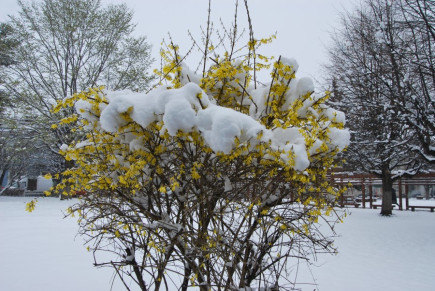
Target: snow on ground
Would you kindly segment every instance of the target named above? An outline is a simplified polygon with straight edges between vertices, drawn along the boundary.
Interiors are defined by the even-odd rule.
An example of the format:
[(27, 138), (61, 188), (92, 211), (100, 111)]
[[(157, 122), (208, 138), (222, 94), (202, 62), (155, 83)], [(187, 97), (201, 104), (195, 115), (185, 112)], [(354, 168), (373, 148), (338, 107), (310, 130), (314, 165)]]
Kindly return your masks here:
[[(427, 210), (414, 212), (393, 210), (393, 217), (383, 217), (379, 215), (380, 210), (366, 209), (357, 209), (349, 208), (350, 213), (343, 223), (337, 226), (337, 231), (340, 235), (335, 242), (339, 252), (337, 256), (329, 257), (322, 256), (315, 264), (320, 267), (316, 268), (312, 267), (318, 285), (316, 290), (323, 291), (396, 290), (414, 290), (425, 291), (434, 290), (435, 282), (435, 214)], [(302, 290), (314, 290), (315, 288), (302, 288)], [(410, 200), (410, 205), (414, 205), (414, 201)], [(435, 205), (435, 201), (431, 200), (431, 205)]]
[[(9, 291), (56, 291), (109, 290), (113, 271), (109, 269), (98, 269), (93, 267), (93, 258), (83, 245), (81, 237), (76, 237), (78, 227), (75, 219), (65, 218), (61, 211), (66, 209), (71, 202), (54, 198), (48, 198), (40, 199), (34, 212), (30, 213), (25, 211), (25, 204), (32, 199), (28, 197), (0, 197), (0, 290)], [(113, 290), (123, 290), (118, 283)]]
[[(421, 291), (432, 290), (435, 285), (435, 214), (427, 210), (414, 212), (394, 210), (393, 217), (379, 217), (380, 210), (360, 209), (351, 208), (345, 222), (337, 227), (339, 236), (335, 241), (340, 253), (336, 256), (320, 255), (317, 261), (308, 268), (301, 263), (298, 275), (298, 282), (307, 283), (295, 286), (301, 290), (331, 291), (357, 290), (417, 290)], [(64, 219), (61, 211), (67, 208), (70, 202), (51, 198), (40, 199), (36, 209), (33, 213), (24, 212), (25, 204), (31, 198), (0, 197), (0, 290), (26, 291), (77, 290), (110, 290), (114, 271), (107, 269), (97, 269), (92, 266), (92, 255), (86, 251), (81, 238), (75, 236), (77, 229), (76, 221), (70, 218)], [(124, 290), (116, 279), (113, 290)], [(410, 199), (410, 205), (417, 205), (417, 200)], [(435, 205), (435, 199), (424, 203)]]

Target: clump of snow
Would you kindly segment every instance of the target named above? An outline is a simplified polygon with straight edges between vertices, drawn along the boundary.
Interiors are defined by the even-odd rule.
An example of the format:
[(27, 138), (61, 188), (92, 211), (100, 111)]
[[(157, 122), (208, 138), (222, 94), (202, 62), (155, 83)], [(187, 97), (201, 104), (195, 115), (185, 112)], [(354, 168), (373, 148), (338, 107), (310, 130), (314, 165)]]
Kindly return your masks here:
[(330, 120), (334, 120), (336, 121), (334, 122), (346, 124), (345, 114), (342, 112), (329, 107), (327, 107), (322, 110), (322, 115), (324, 116)]
[(253, 101), (251, 105), (250, 104), (250, 109), (249, 113), (253, 118), (258, 119), (265, 113), (266, 107), (266, 102), (269, 88), (266, 86), (264, 86), (250, 91), (251, 96)]
[[(198, 110), (204, 106), (208, 106), (212, 102), (207, 98), (198, 98), (199, 93), (206, 96), (198, 85), (193, 83), (189, 83), (178, 89), (173, 89), (169, 90), (163, 87), (159, 87), (148, 94), (138, 93), (132, 92), (128, 90), (122, 91), (111, 91), (107, 92), (107, 98), (109, 102), (106, 108), (102, 111), (100, 119), (102, 129), (111, 132), (115, 132), (128, 122), (119, 115), (125, 113), (129, 110), (133, 110), (130, 115), (132, 119), (144, 128), (154, 121), (159, 121), (163, 118), (171, 122), (171, 131), (175, 131), (176, 127), (172, 114), (177, 114), (178, 122), (187, 118), (191, 123), (192, 111), (188, 107)], [(178, 109), (183, 112), (178, 114), (177, 110), (173, 110), (178, 106), (182, 106)], [(170, 109), (169, 113), (166, 112), (166, 109)]]
[(191, 82), (198, 84), (202, 81), (201, 80), (202, 76), (199, 75), (194, 72), (183, 62), (179, 65), (181, 66), (180, 79), (181, 84), (185, 85)]
[(64, 144), (62, 144), (59, 149), (62, 151), (66, 151), (68, 149), (68, 145)]
[[(90, 121), (95, 121), (98, 119), (97, 118), (94, 114), (90, 113), (92, 112), (92, 104), (84, 100), (83, 100), (79, 99), (81, 100), (76, 101), (75, 105), (74, 105), (76, 112), (84, 118)], [(85, 129), (91, 128), (91, 125), (87, 125), (86, 127), (85, 125)]]
[(310, 93), (314, 91), (314, 84), (311, 78), (307, 77), (301, 77), (297, 83), (297, 85), (296, 94), (300, 96), (304, 96), (305, 94)]
[(292, 67), (292, 72), (296, 72), (295, 73), (298, 71), (299, 65), (297, 61), (293, 58), (281, 57), (280, 59), (281, 63), (290, 67), (291, 69)]
[(333, 127), (329, 129), (329, 135), (328, 135), (331, 140), (331, 144), (333, 147), (337, 147), (340, 151), (344, 149), (350, 142), (350, 133), (348, 129), (340, 129)]
[(178, 130), (189, 132), (196, 123), (195, 121), (196, 115), (195, 117), (195, 112), (192, 108), (190, 103), (185, 99), (179, 98), (181, 99), (176, 99), (166, 105), (165, 109), (165, 113), (163, 117), (164, 124), (168, 131), (170, 135), (175, 136)]
[[(298, 171), (302, 171), (306, 169), (310, 164), (305, 144), (288, 144), (284, 146), (284, 149), (289, 152), (293, 153), (292, 160), (293, 158), (294, 164), (293, 168)], [(282, 155), (283, 160), (290, 161), (290, 157), (288, 156), (284, 156)]]
[(256, 120), (249, 116), (228, 108), (213, 105), (198, 113), (198, 127), (201, 131), (207, 143), (214, 151), (228, 153), (234, 148), (236, 136), (242, 143), (250, 139), (256, 139), (257, 135), (262, 131), (266, 131), (266, 128)]
[(303, 136), (300, 132), (299, 128), (293, 127), (289, 127), (291, 128), (278, 128), (274, 129), (272, 133), (273, 139), (277, 144), (286, 144), (284, 143), (290, 140), (291, 140), (298, 144), (303, 144), (305, 141)]

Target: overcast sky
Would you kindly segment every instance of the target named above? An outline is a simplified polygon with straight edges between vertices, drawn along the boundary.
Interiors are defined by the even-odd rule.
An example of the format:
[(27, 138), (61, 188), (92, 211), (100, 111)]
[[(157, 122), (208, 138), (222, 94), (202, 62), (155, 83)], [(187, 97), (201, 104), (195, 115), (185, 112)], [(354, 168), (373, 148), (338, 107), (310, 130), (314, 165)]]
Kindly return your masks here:
[[(320, 65), (327, 61), (325, 47), (329, 41), (329, 34), (339, 23), (339, 12), (350, 8), (355, 0), (249, 0), (250, 14), (253, 24), (255, 38), (267, 37), (277, 31), (277, 39), (264, 50), (264, 54), (279, 56), (293, 57), (299, 62), (299, 76), (309, 76), (318, 79), (320, 75)], [(208, 0), (102, 0), (102, 3), (126, 3), (134, 12), (134, 21), (137, 25), (136, 33), (147, 36), (149, 42), (153, 47), (152, 54), (157, 59), (161, 41), (170, 33), (174, 41), (181, 46), (181, 52), (186, 51), (190, 46), (190, 39), (188, 35), (188, 29), (198, 40), (201, 32), (200, 26), (206, 27)], [(235, 0), (212, 0), (212, 17), (216, 28), (220, 27), (220, 18), (226, 26), (230, 26), (234, 18), (234, 6)], [(1, 0), (0, 21), (7, 21), (7, 15), (13, 15), (17, 13), (18, 7), (15, 0)], [(243, 0), (239, 0), (240, 17), (238, 23), (239, 27), (247, 27)], [(153, 65), (158, 66), (157, 62)]]

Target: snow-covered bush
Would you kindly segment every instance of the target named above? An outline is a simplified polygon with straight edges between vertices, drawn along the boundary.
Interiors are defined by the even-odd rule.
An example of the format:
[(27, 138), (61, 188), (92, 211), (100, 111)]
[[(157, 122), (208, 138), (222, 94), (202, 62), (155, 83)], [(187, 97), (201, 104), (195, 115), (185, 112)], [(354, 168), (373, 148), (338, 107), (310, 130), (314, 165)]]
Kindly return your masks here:
[[(332, 251), (331, 242), (316, 227), (319, 217), (334, 222), (337, 218), (331, 215), (334, 196), (340, 194), (327, 181), (327, 170), (334, 166), (336, 155), (349, 144), (349, 133), (344, 127), (345, 115), (324, 104), (329, 94), (315, 96), (313, 82), (308, 78), (295, 78), (298, 67), (296, 60), (280, 57), (270, 65), (272, 59), (258, 54), (258, 47), (271, 39), (256, 40), (252, 38), (239, 55), (226, 51), (220, 57), (209, 41), (205, 50), (214, 61), (199, 76), (191, 70), (180, 55), (178, 46), (170, 44), (162, 52), (164, 64), (159, 72), (162, 84), (146, 94), (127, 91), (108, 91), (102, 88), (92, 89), (63, 100), (54, 110), (74, 106), (77, 113), (65, 119), (61, 123), (77, 122), (77, 130), (86, 135), (82, 141), (61, 147), (61, 152), (67, 160), (75, 160), (75, 166), (64, 173), (64, 179), (55, 189), (65, 194), (86, 192), (68, 211), (78, 216), (82, 234), (89, 238), (88, 245), (96, 254), (96, 265), (113, 267), (128, 287), (128, 276), (144, 290), (174, 288), (184, 290), (191, 286), (199, 286), (201, 290), (219, 289), (232, 290), (277, 286), (284, 289), (292, 286), (291, 268), (298, 260), (319, 249)], [(265, 86), (256, 82), (256, 73), (263, 68), (271, 71), (269, 82)], [(111, 252), (114, 256), (108, 261), (99, 261), (99, 251)], [(291, 257), (299, 258), (293, 263)]]

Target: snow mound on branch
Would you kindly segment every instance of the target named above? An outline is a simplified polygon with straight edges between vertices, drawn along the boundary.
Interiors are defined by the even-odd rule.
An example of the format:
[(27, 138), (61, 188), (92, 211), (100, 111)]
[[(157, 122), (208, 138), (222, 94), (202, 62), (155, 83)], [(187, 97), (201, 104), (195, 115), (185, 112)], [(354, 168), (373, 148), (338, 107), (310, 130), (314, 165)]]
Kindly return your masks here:
[(287, 65), (293, 69), (293, 72), (297, 72), (299, 67), (299, 65), (297, 61), (293, 58), (291, 58), (281, 57), (280, 60), (284, 65)]
[(165, 107), (165, 113), (163, 117), (163, 120), (168, 131), (171, 136), (176, 135), (178, 130), (189, 132), (196, 123), (195, 118), (195, 112), (192, 108), (190, 103), (185, 99), (180, 98), (167, 103)]
[(234, 148), (235, 144), (234, 140), (237, 136), (241, 143), (251, 139), (256, 139), (258, 134), (262, 131), (266, 131), (265, 127), (251, 117), (231, 109), (214, 105), (198, 113), (198, 127), (203, 133), (203, 135), (208, 145), (215, 151), (220, 151), (225, 153), (229, 153)]
[[(295, 159), (295, 164), (294, 168), (301, 171), (310, 166), (303, 137), (296, 128), (269, 130), (263, 125), (252, 117), (229, 108), (217, 106), (197, 84), (189, 83), (181, 88), (168, 90), (162, 87), (155, 90), (148, 94), (135, 93), (130, 91), (107, 92), (107, 99), (109, 103), (102, 111), (100, 119), (101, 129), (110, 132), (115, 132), (128, 123), (128, 119), (123, 117), (123, 113), (129, 113), (130, 118), (142, 127), (146, 127), (153, 122), (163, 120), (165, 128), (171, 136), (175, 136), (179, 130), (189, 132), (195, 129), (199, 130), (208, 146), (214, 151), (228, 154), (236, 147), (235, 137), (242, 143), (249, 141), (252, 147), (261, 142), (270, 142), (276, 151), (280, 149), (292, 154), (281, 155), (284, 160), (288, 160), (291, 155)], [(131, 144), (135, 145), (138, 143), (133, 140)], [(261, 138), (257, 138), (261, 132)]]
[(169, 90), (163, 87), (159, 87), (148, 94), (140, 93), (136, 93), (128, 90), (118, 91), (110, 91), (106, 93), (109, 104), (104, 109), (101, 114), (100, 121), (102, 129), (114, 133), (129, 122), (119, 114), (126, 113), (132, 109), (130, 116), (133, 120), (144, 128), (155, 121), (159, 121), (163, 118), (167, 122), (166, 126), (171, 133), (175, 134), (178, 129), (182, 130), (186, 130), (193, 126), (192, 116), (194, 109), (198, 110), (203, 106), (207, 106), (211, 104), (209, 98), (198, 98), (197, 95), (203, 93), (202, 89), (194, 83), (189, 83), (181, 88)]
[[(216, 105), (215, 100), (207, 95), (198, 85), (200, 79), (183, 63), (182, 72), (184, 85), (177, 89), (168, 89), (164, 86), (155, 89), (147, 94), (128, 91), (118, 91), (106, 92), (108, 104), (101, 107), (100, 125), (103, 130), (113, 133), (118, 131), (132, 121), (145, 128), (154, 122), (164, 121), (161, 133), (167, 131), (170, 136), (175, 136), (180, 131), (187, 132), (198, 131), (202, 136), (209, 147), (215, 152), (222, 152), (228, 155), (236, 146), (236, 140), (241, 143), (249, 142), (251, 149), (261, 142), (270, 144), (270, 148), (274, 151), (280, 152), (280, 156), (283, 161), (293, 163), (293, 168), (299, 171), (305, 170), (310, 164), (308, 154), (312, 154), (324, 143), (318, 140), (307, 150), (306, 141), (299, 127), (267, 129), (259, 120), (265, 113), (265, 106), (268, 95), (269, 85), (255, 89), (249, 89), (249, 93), (252, 98), (249, 115), (232, 109)], [(325, 141), (329, 148), (343, 149), (350, 143), (350, 135), (348, 129), (340, 129), (329, 126), (331, 122), (345, 122), (344, 114), (325, 105), (316, 111), (311, 107), (319, 98), (306, 98), (298, 112), (299, 117), (303, 117), (310, 113), (317, 117), (322, 116), (330, 120), (325, 123), (325, 128), (330, 127), (328, 130), (329, 140)], [(290, 88), (285, 94), (286, 101), (284, 106), (288, 106), (306, 94), (310, 94), (315, 90), (311, 78), (291, 79)], [(140, 147), (140, 138), (130, 134), (128, 140), (133, 150)], [(281, 58), (281, 62), (291, 67), (294, 73), (298, 68), (298, 63), (293, 59)], [(89, 117), (82, 111), (87, 111), (90, 106), (85, 103), (79, 103), (76, 108), (84, 118)]]
[(335, 120), (335, 122), (342, 123), (343, 123), (343, 126), (346, 122), (345, 115), (343, 112), (335, 110), (336, 109), (331, 108), (327, 107), (329, 108), (325, 108), (322, 112), (322, 115), (329, 119), (330, 120)]
[(329, 129), (329, 135), (328, 135), (331, 140), (331, 146), (336, 147), (341, 151), (350, 143), (350, 134), (348, 130), (346, 129), (342, 129), (334, 128), (334, 127)]

